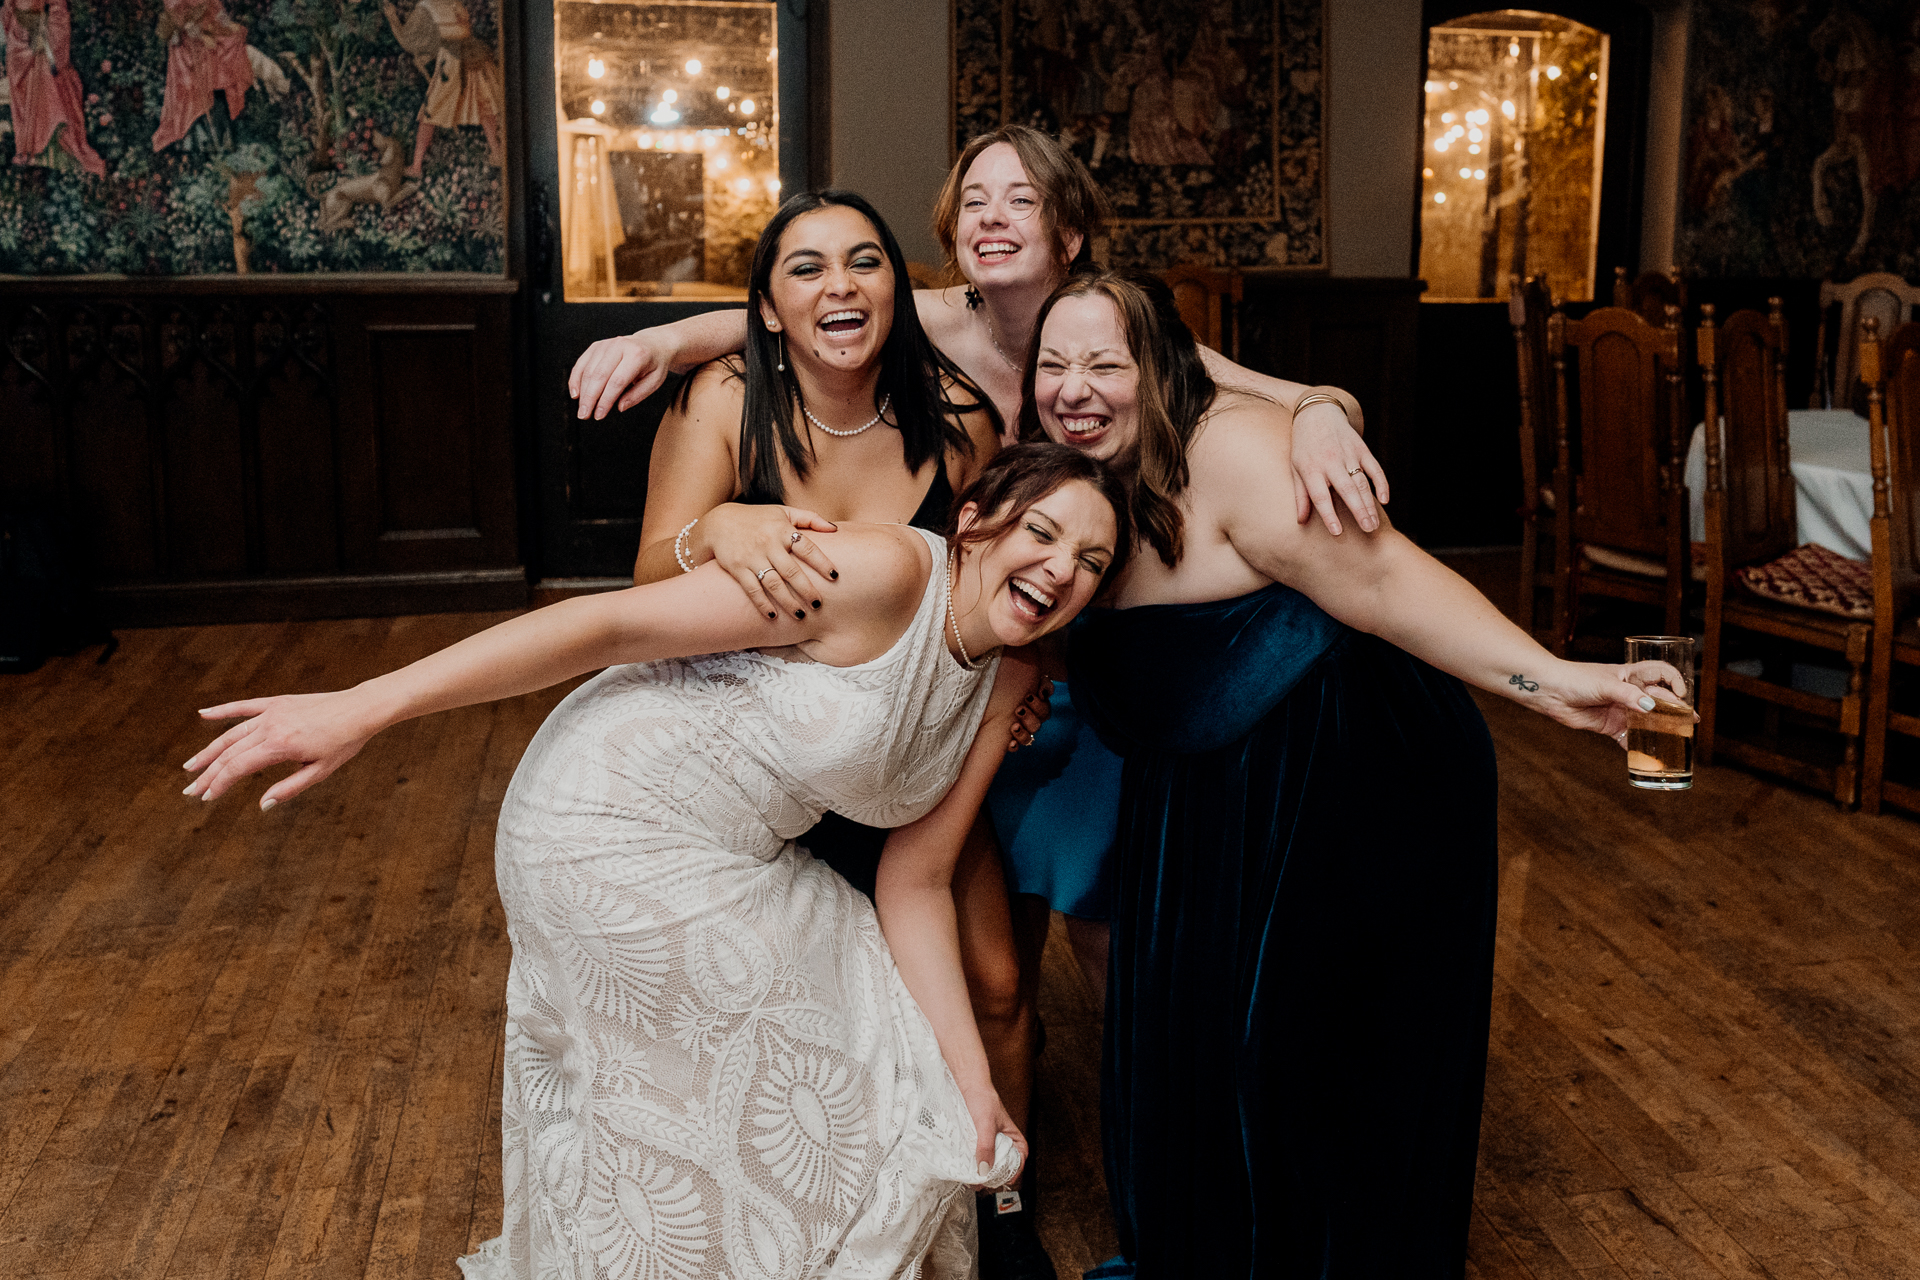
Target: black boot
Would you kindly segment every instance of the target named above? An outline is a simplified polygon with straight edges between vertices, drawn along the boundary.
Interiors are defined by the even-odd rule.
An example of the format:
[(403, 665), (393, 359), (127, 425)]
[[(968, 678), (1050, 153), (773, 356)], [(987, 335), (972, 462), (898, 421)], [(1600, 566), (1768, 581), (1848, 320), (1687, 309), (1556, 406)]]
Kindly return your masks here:
[[(1016, 1191), (990, 1192), (977, 1196), (980, 1252), (979, 1256), (981, 1280), (1056, 1280), (1057, 1272), (1037, 1236), (1032, 1195)], [(1032, 1174), (1030, 1167), (1022, 1184), (1031, 1186)]]

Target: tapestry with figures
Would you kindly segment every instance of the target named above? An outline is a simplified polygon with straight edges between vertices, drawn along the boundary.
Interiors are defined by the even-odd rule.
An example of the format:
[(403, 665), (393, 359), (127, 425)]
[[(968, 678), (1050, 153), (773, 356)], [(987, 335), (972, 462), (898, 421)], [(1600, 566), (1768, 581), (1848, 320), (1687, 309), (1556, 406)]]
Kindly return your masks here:
[(1323, 0), (1205, 0), (1192, 4), (1142, 4), (1130, 0), (953, 0), (956, 145), (1004, 123), (1027, 123), (1056, 133), (1081, 157), (1112, 199), (1117, 219), (1105, 255), (1115, 265), (1325, 268), (1325, 21)]
[(502, 271), (505, 245), (502, 170), (504, 104), (495, 0), (0, 0), (6, 63), (0, 98), (0, 274)]
[(1841, 0), (1812, 6), (1781, 0), (1694, 0), (1688, 51), (1687, 117), (1677, 260), (1684, 269), (1699, 274), (1847, 279), (1865, 271), (1891, 271), (1920, 279), (1920, 7), (1907, 0)]

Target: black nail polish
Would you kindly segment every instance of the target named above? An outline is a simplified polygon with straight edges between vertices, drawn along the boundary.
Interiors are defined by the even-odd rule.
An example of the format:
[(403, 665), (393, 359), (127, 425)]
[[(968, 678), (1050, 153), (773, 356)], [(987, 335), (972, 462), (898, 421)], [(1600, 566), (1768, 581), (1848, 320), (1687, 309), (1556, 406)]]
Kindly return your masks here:
[(817, 599), (812, 601), (812, 607), (816, 610), (821, 609), (821, 601)]
[(839, 576), (837, 570), (830, 571), (830, 579), (836, 581)]
[(769, 611), (768, 616), (770, 620), (777, 620), (777, 613), (773, 611)]
[(804, 621), (806, 617), (806, 613), (802, 610), (796, 610), (795, 613), (796, 618)]

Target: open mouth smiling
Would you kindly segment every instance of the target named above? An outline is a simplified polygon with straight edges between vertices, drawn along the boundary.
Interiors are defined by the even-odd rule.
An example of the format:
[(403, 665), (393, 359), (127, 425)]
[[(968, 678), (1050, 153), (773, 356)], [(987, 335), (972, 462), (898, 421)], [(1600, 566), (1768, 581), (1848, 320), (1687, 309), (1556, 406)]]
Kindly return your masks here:
[(1042, 621), (1049, 616), (1057, 604), (1057, 597), (1032, 583), (1020, 578), (1010, 578), (1008, 584), (1009, 597), (1016, 615), (1034, 622)]
[(818, 322), (818, 327), (831, 335), (848, 335), (857, 333), (865, 327), (868, 318), (865, 312), (854, 310), (840, 310), (829, 314)]
[(1008, 240), (996, 239), (981, 242), (975, 245), (975, 256), (983, 263), (990, 264), (1002, 262), (1018, 252), (1022, 246)]
[(1106, 415), (1080, 415), (1058, 414), (1057, 419), (1068, 443), (1082, 443), (1095, 439), (1103, 433), (1112, 420)]

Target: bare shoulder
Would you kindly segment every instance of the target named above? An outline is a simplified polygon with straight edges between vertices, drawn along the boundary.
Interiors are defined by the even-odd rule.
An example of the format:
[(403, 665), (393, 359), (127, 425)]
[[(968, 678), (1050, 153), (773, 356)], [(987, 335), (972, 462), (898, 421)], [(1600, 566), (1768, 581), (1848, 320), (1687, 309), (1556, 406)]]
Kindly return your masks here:
[(739, 355), (729, 355), (699, 366), (690, 376), (689, 405), (699, 410), (711, 405), (728, 404), (738, 405), (744, 398), (744, 365)]
[(914, 292), (917, 312), (922, 325), (937, 346), (942, 345), (941, 335), (953, 333), (967, 314), (964, 287), (955, 286), (941, 289), (921, 289)]
[(1284, 407), (1260, 395), (1222, 388), (1189, 446), (1189, 464), (1195, 483), (1223, 484), (1266, 483), (1270, 479), (1290, 482), (1290, 418)]

